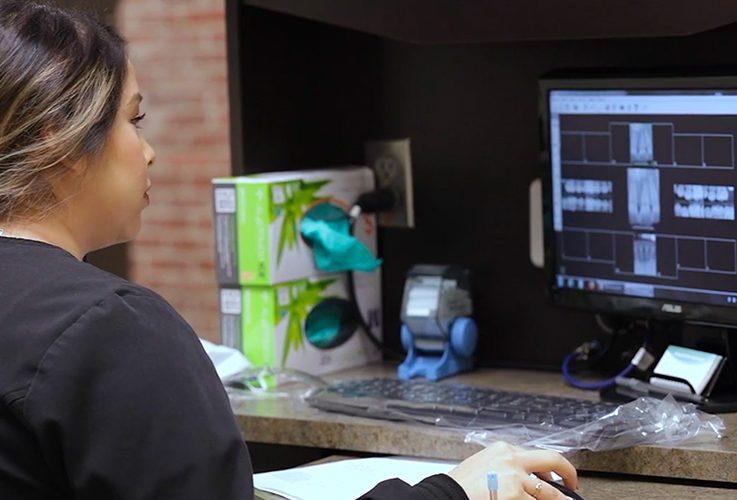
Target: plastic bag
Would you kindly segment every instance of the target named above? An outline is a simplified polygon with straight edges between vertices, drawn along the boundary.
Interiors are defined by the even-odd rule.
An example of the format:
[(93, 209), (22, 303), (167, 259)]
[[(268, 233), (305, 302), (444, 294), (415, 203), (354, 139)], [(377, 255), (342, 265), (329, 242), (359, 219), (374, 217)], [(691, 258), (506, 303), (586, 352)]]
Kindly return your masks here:
[(672, 396), (668, 395), (662, 400), (649, 397), (643, 397), (619, 406), (611, 412), (590, 423), (569, 429), (563, 429), (551, 426), (544, 430), (532, 429), (521, 426), (501, 426), (497, 429), (489, 431), (471, 431), (465, 437), (465, 442), (473, 442), (486, 446), (495, 441), (504, 440), (523, 446), (549, 449), (564, 452), (579, 450), (601, 451), (618, 449), (639, 445), (672, 445), (687, 442), (713, 442), (723, 437), (726, 429), (721, 417), (701, 412), (694, 404), (677, 402)]
[[(203, 347), (213, 363), (220, 378), (232, 403), (236, 403), (240, 400), (246, 400), (274, 398), (302, 398), (308, 390), (319, 387), (326, 386), (326, 382), (319, 378), (298, 370), (261, 366), (253, 367), (245, 356), (238, 350), (222, 345), (215, 344), (200, 338)], [(299, 391), (301, 385), (306, 387)]]
[(292, 398), (301, 399), (309, 390), (328, 385), (323, 379), (298, 370), (263, 366), (248, 368), (242, 371), (236, 376), (230, 378), (224, 385), (232, 403), (243, 400), (266, 399), (285, 399)]

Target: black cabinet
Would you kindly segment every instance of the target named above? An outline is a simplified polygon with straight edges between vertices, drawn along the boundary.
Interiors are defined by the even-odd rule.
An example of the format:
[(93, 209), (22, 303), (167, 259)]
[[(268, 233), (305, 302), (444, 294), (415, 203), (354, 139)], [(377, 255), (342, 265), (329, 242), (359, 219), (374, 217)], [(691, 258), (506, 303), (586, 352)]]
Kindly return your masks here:
[(249, 5), (401, 41), (425, 44), (469, 43), (534, 40), (590, 39), (635, 37), (684, 36), (709, 30), (737, 21), (737, 6), (733, 0), (711, 0), (704, 2), (687, 0), (402, 0), (246, 0)]
[(712, 67), (737, 63), (736, 2), (634, 1), (544, 1), (298, 0), (251, 0), (228, 2), (233, 164), (234, 174), (362, 162), (364, 139), (410, 137), (412, 142), (417, 228), (410, 230), (383, 230), (380, 236), (384, 268), (385, 335), (390, 345), (399, 347), (399, 311), (405, 270), (417, 262), (460, 263), (472, 268), (477, 319), (481, 329), (480, 361), (486, 365), (556, 366), (568, 351), (597, 332), (591, 315), (547, 306), (543, 273), (530, 264), (528, 256), (528, 185), (539, 173), (538, 78), (548, 71), (565, 67), (590, 68)]

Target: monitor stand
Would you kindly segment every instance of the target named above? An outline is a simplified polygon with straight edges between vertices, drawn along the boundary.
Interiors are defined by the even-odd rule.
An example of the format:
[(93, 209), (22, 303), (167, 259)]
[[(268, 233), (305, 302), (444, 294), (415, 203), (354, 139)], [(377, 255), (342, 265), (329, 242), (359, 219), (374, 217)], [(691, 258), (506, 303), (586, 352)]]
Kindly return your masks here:
[[(724, 329), (721, 336), (721, 345), (717, 353), (726, 357), (722, 370), (717, 373), (718, 379), (711, 393), (706, 397), (685, 393), (681, 394), (647, 383), (647, 373), (632, 384), (625, 383), (611, 386), (600, 391), (601, 400), (626, 403), (640, 397), (647, 396), (661, 399), (670, 393), (677, 401), (695, 404), (699, 409), (709, 413), (722, 413), (737, 412), (737, 330), (731, 329)], [(666, 333), (668, 328), (657, 328), (649, 329), (650, 336), (660, 337)], [(667, 341), (670, 339), (656, 338), (655, 341)], [(691, 386), (685, 380), (681, 379), (685, 384)]]

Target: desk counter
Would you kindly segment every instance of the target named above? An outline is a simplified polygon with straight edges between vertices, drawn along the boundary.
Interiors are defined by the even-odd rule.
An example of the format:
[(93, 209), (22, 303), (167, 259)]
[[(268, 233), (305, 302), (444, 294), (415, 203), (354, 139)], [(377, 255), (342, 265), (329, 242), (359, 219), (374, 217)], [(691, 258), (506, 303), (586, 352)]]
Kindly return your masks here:
[[(670, 500), (691, 499), (727, 500), (735, 498), (735, 491), (730, 489), (713, 488), (690, 485), (671, 484), (660, 482), (646, 481), (639, 479), (621, 479), (598, 477), (584, 477), (580, 478), (579, 484), (580, 488), (579, 493), (588, 500), (605, 499), (632, 499), (645, 500), (666, 499)], [(256, 500), (285, 500), (281, 496), (257, 490), (255, 496)], [(305, 465), (313, 465), (353, 458), (349, 456), (339, 456), (335, 455)]]
[[(464, 442), (465, 431), (439, 428), (427, 425), (401, 423), (355, 417), (319, 411), (308, 406), (297, 397), (290, 398), (254, 400), (233, 403), (234, 411), (247, 441), (271, 444), (292, 445), (341, 450), (460, 460), (481, 449), (481, 445)], [(715, 443), (672, 447), (660, 446), (641, 446), (606, 452), (576, 452), (567, 456), (579, 470), (671, 478), (737, 483), (737, 437), (732, 433), (737, 426), (737, 414), (721, 415), (727, 427), (727, 436)], [(583, 392), (567, 387), (558, 373), (502, 369), (484, 369), (455, 377), (448, 381), (515, 391), (584, 398), (597, 398), (596, 394)], [(345, 371), (325, 378), (332, 380), (396, 375), (392, 365), (372, 365), (366, 367)], [(305, 389), (294, 389), (296, 395)]]

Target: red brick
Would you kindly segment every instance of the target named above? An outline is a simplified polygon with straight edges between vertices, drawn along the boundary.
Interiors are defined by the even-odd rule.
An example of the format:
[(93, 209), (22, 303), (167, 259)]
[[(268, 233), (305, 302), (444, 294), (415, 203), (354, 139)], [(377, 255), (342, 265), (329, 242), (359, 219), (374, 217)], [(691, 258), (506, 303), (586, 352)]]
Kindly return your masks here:
[(142, 232), (132, 243), (130, 255), (131, 275), (134, 280), (152, 288), (168, 300), (191, 324), (198, 334), (210, 340), (219, 340), (217, 285), (215, 281), (210, 178), (230, 174), (227, 72), (225, 37), (225, 0), (191, 0), (186, 2), (167, 0), (120, 0), (118, 22), (130, 45), (130, 52), (144, 97), (143, 109), (147, 114), (143, 133), (157, 151), (157, 162), (152, 170), (152, 205), (144, 212)]

